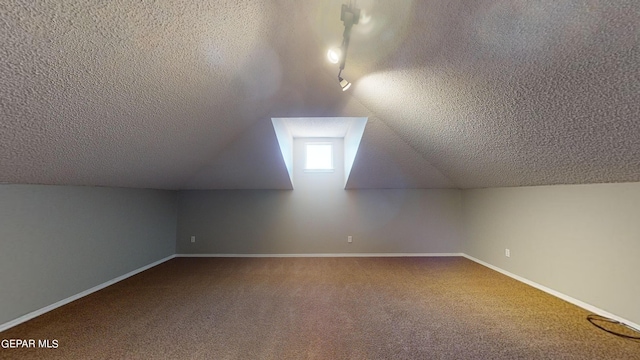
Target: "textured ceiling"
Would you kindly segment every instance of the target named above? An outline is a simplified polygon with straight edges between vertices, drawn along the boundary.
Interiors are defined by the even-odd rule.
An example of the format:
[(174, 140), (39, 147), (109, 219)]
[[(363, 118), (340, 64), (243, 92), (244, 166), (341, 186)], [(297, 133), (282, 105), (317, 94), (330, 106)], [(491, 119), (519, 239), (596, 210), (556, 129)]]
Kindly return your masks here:
[(358, 0), (365, 17), (354, 27), (344, 76), (355, 84), (348, 92), (339, 91), (336, 66), (324, 60), (327, 47), (341, 43), (340, 1), (313, 0), (307, 1), (150, 1), (13, 1), (0, 3), (0, 182), (115, 186), (170, 189), (285, 188), (291, 185), (269, 120), (273, 117), (369, 117), (350, 177), (349, 188), (465, 188), (553, 184), (640, 181), (640, 3), (636, 0), (601, 1), (453, 0)]

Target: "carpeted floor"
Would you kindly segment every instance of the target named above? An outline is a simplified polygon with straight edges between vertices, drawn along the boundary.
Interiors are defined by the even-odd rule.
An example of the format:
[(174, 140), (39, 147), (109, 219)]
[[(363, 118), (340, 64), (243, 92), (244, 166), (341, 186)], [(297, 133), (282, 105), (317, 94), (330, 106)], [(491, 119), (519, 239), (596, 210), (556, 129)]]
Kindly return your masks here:
[(344, 359), (640, 359), (640, 342), (617, 337), (596, 328), (586, 320), (586, 311), (464, 258), (177, 258), (1, 333), (0, 339), (57, 339), (57, 349), (0, 349), (1, 359)]

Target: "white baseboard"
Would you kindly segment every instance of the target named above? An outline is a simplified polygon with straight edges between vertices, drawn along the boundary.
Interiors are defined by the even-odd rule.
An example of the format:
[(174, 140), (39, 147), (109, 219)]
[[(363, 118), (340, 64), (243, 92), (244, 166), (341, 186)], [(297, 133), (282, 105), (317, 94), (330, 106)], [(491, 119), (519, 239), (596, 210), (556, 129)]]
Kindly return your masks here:
[(175, 255), (170, 256), (162, 259), (137, 269), (118, 277), (79, 293), (37, 310), (24, 315), (6, 323), (0, 325), (0, 332), (20, 324), (57, 308), (95, 292), (105, 288), (118, 282), (144, 271), (158, 265), (175, 257)]
[(512, 278), (563, 300), (582, 308), (595, 314), (609, 318), (623, 323), (636, 330), (640, 331), (640, 325), (634, 323), (628, 320), (615, 315), (594, 306), (552, 289), (527, 279), (509, 272), (505, 270), (465, 254), (461, 254), (466, 258), (479, 264), (501, 273)]
[(321, 257), (325, 258), (332, 257), (336, 258), (341, 257), (459, 257), (464, 255), (461, 253), (310, 253), (304, 254), (176, 254), (176, 257), (212, 257), (227, 258), (231, 257), (254, 258), (278, 258), (301, 257), (311, 258), (316, 257)]

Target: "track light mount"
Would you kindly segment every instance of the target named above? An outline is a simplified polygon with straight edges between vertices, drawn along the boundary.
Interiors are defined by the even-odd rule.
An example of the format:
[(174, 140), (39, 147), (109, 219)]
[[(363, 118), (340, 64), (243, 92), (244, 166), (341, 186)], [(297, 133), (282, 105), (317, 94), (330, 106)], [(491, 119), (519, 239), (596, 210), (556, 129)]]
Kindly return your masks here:
[(338, 80), (343, 91), (346, 91), (352, 84), (340, 76), (345, 67), (347, 52), (349, 44), (352, 27), (358, 24), (360, 17), (360, 9), (356, 8), (354, 3), (350, 1), (349, 5), (343, 4), (341, 8), (341, 16), (340, 18), (344, 25), (343, 40), (340, 49), (341, 56), (340, 57), (340, 63), (339, 67)]

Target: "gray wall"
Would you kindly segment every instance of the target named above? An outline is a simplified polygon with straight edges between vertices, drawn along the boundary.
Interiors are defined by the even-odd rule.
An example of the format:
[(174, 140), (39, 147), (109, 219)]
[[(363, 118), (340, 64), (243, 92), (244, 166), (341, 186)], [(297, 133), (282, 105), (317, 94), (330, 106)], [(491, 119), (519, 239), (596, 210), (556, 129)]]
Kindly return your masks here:
[[(304, 139), (294, 139), (294, 191), (243, 190), (180, 191), (178, 195), (178, 225), (177, 252), (181, 254), (302, 254), (325, 253), (434, 253), (461, 252), (460, 228), (461, 224), (460, 190), (344, 190), (344, 168), (341, 139), (319, 139), (333, 142), (337, 156), (334, 160), (335, 171), (328, 173), (303, 172)], [(196, 235), (196, 243), (190, 243), (190, 235)], [(353, 243), (347, 243), (347, 235), (353, 235)]]
[[(637, 275), (640, 262), (640, 183), (620, 184), (570, 185), (468, 190), (463, 191), (463, 214), (467, 234), (463, 251), (469, 255), (636, 323), (640, 323), (640, 282)], [(504, 254), (505, 247), (511, 249), (511, 257), (507, 258)]]
[(88, 187), (23, 185), (0, 185), (0, 324), (5, 323), (166, 257), (175, 253), (176, 218), (176, 192), (163, 191)]
[[(461, 252), (459, 232), (459, 192), (455, 190), (345, 190), (323, 197), (313, 198), (295, 194), (296, 190), (291, 191), (251, 190), (219, 190), (215, 191), (180, 191), (178, 201), (178, 232), (177, 253), (182, 254), (300, 254), (323, 253), (432, 253)], [(196, 243), (190, 243), (190, 235), (196, 235)], [(353, 243), (347, 243), (347, 235), (353, 235)]]

